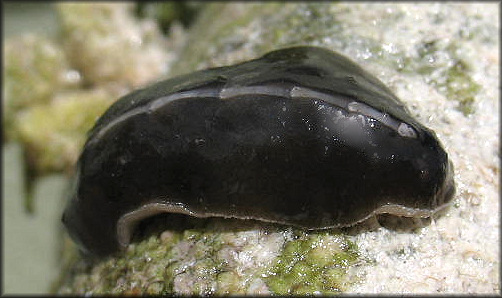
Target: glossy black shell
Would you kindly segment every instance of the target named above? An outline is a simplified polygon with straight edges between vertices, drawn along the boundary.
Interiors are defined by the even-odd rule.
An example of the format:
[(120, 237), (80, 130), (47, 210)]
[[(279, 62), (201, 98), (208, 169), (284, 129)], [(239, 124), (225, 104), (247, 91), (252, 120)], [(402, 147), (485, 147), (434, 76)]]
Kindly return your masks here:
[(353, 225), (376, 213), (392, 213), (408, 216), (428, 216), (451, 201), (454, 191), (453, 170), (447, 156), (434, 133), (413, 119), (396, 96), (377, 79), (346, 58), (329, 50), (313, 47), (295, 47), (271, 52), (258, 59), (231, 66), (205, 70), (163, 81), (119, 99), (97, 122), (90, 134), (78, 163), (73, 194), (64, 213), (63, 220), (71, 236), (87, 253), (104, 256), (127, 245), (130, 231), (136, 221), (158, 212), (178, 212), (201, 217), (214, 216), (248, 218), (294, 225), (312, 229)]

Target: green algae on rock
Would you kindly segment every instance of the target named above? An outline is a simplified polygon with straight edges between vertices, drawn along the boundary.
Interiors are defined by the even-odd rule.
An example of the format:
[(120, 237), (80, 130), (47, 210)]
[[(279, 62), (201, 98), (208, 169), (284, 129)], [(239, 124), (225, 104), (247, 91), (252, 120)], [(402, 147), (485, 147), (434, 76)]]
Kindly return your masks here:
[(272, 292), (279, 295), (293, 295), (338, 294), (342, 292), (351, 284), (356, 282), (356, 280), (347, 280), (347, 270), (352, 266), (359, 261), (359, 254), (355, 245), (343, 235), (339, 235), (322, 232), (318, 233), (304, 234), (286, 244), (281, 254), (276, 260), (266, 274), (266, 281)]
[(62, 3), (56, 5), (57, 11), (61, 21), (62, 41), (70, 63), (76, 67), (82, 74), (85, 82), (92, 85), (110, 85), (114, 88), (123, 88), (127, 89), (137, 87), (155, 79), (164, 74), (168, 66), (168, 53), (165, 47), (165, 41), (156, 24), (151, 19), (138, 20), (134, 18), (133, 9), (134, 3)]
[(5, 126), (4, 131), (8, 139), (16, 139), (16, 134), (15, 119), (18, 112), (31, 106), (38, 105), (47, 104), (55, 93), (64, 88), (70, 88), (77, 87), (80, 79), (78, 73), (70, 70), (63, 50), (57, 43), (46, 37), (28, 34), (6, 40), (4, 44), (4, 67), (3, 71), (4, 85), (3, 95), (4, 99), (3, 105), (4, 109), (3, 113)]
[(472, 64), (463, 56), (467, 55), (459, 48), (458, 41), (429, 40), (416, 46), (416, 52), (418, 57), (415, 61), (408, 57), (400, 70), (405, 73), (411, 73), (415, 72), (424, 76), (428, 82), (436, 87), (438, 91), (445, 95), (447, 99), (458, 102), (458, 109), (466, 116), (471, 115), (475, 110), (475, 99), (481, 90), (481, 86), (475, 81), (472, 75)]
[[(58, 10), (61, 32), (61, 39), (53, 40), (43, 36), (25, 35), (8, 39), (4, 45), (5, 53), (4, 83), (4, 139), (22, 141), (30, 163), (29, 174), (33, 176), (44, 173), (68, 170), (74, 162), (90, 124), (106, 108), (117, 95), (127, 92), (130, 88), (158, 78), (167, 68), (169, 54), (163, 47), (164, 38), (152, 20), (138, 21), (134, 19), (131, 4), (59, 3), (55, 5)], [(63, 103), (67, 98), (69, 103)]]
[[(365, 259), (360, 257), (356, 247), (347, 237), (332, 231), (308, 232), (298, 229), (283, 229), (273, 225), (259, 225), (255, 222), (221, 219), (209, 219), (200, 223), (198, 218), (197, 227), (183, 231), (172, 231), (168, 230), (151, 235), (140, 242), (131, 244), (124, 255), (106, 259), (87, 267), (80, 260), (80, 265), (73, 265), (72, 276), (66, 276), (58, 290), (58, 294), (87, 294), (98, 295), (103, 294), (200, 295), (224, 295), (273, 294), (277, 295), (306, 294), (328, 294), (339, 293), (358, 280), (349, 273), (348, 269), (355, 264), (364, 263)], [(229, 227), (235, 227), (241, 231), (235, 232)]]
[(58, 93), (50, 104), (32, 106), (18, 113), (15, 120), (15, 126), (19, 139), (26, 145), (29, 164), (40, 174), (55, 171), (63, 171), (70, 172), (72, 165), (76, 162), (79, 153), (85, 141), (85, 134), (92, 126), (94, 122), (112, 103), (112, 96), (104, 90), (95, 89), (88, 91), (81, 91), (77, 90)]

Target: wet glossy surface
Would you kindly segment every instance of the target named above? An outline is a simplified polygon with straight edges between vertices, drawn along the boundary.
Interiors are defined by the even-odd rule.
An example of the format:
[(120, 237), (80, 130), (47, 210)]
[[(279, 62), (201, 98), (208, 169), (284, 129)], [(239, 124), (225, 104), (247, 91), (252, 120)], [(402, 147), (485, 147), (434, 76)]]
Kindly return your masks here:
[(68, 204), (63, 219), (73, 239), (88, 253), (104, 256), (128, 245), (131, 232), (138, 221), (160, 212), (175, 212), (201, 217), (210, 216), (248, 218), (299, 226), (310, 229), (349, 226), (361, 221), (376, 213), (390, 213), (399, 215), (427, 217), (450, 201), (454, 194), (453, 170), (446, 153), (434, 134), (411, 117), (402, 104), (382, 83), (346, 58), (328, 50), (311, 47), (297, 47), (272, 52), (258, 59), (232, 66), (206, 70), (167, 80), (129, 94), (118, 101), (100, 118), (91, 132), (79, 161), (73, 196)]

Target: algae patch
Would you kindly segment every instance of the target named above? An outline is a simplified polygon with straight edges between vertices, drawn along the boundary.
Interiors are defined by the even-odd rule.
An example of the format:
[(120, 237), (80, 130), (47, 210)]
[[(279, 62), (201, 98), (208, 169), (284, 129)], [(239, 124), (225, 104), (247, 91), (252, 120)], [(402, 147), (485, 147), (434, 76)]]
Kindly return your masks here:
[(4, 88), (3, 92), (4, 100), (2, 105), (4, 108), (3, 115), (4, 117), (3, 122), (5, 126), (4, 133), (4, 138), (9, 139), (15, 139), (17, 136), (15, 119), (18, 112), (29, 108), (34, 105), (46, 104), (50, 102), (52, 97), (60, 90), (64, 88), (71, 89), (76, 87), (80, 84), (78, 75), (69, 68), (64, 53), (57, 43), (46, 37), (29, 34), (14, 38), (7, 39), (4, 45), (4, 61), (3, 78)]
[(154, 21), (149, 19), (137, 20), (132, 11), (134, 4), (114, 4), (58, 3), (55, 7), (58, 14), (60, 35), (57, 40), (41, 35), (30, 34), (17, 36), (7, 39), (4, 46), (4, 86), (3, 95), (5, 99), (3, 104), (4, 141), (20, 141), (28, 157), (30, 176), (68, 170), (75, 164), (86, 134), (96, 119), (116, 98), (132, 89), (155, 80), (167, 71), (170, 55), (166, 50), (165, 39)]
[(110, 85), (110, 88), (136, 88), (155, 80), (167, 70), (167, 62), (168, 56), (165, 46), (165, 39), (154, 21), (147, 19), (139, 20), (134, 17), (133, 10), (135, 6), (133, 3), (123, 3), (119, 5), (110, 3), (61, 3), (56, 6), (61, 25), (62, 45), (67, 56), (69, 63), (81, 72), (85, 83), (90, 86), (99, 85)]
[(429, 40), (417, 45), (416, 50), (418, 56), (418, 60), (407, 59), (405, 68), (401, 70), (410, 73), (415, 72), (424, 76), (426, 82), (436, 87), (439, 92), (445, 95), (447, 99), (458, 101), (458, 109), (466, 116), (473, 114), (475, 110), (476, 97), (481, 90), (481, 86), (474, 81), (472, 67), (464, 56), (467, 55), (455, 41), (447, 42), (439, 40)]
[(459, 108), (463, 114), (467, 116), (474, 113), (475, 111), (474, 105), (476, 96), (480, 90), (481, 86), (475, 82), (467, 73), (467, 68), (465, 64), (460, 60), (452, 67), (447, 70), (446, 75), (446, 93), (448, 98), (456, 100), (459, 104)]
[(298, 239), (288, 242), (285, 246), (281, 256), (277, 258), (276, 262), (269, 270), (266, 280), (268, 285), (273, 293), (278, 294), (310, 295), (317, 294), (337, 294), (343, 292), (351, 283), (347, 278), (347, 272), (349, 267), (353, 265), (358, 261), (359, 257), (355, 244), (342, 235), (331, 235), (326, 232), (301, 235)]
[(90, 91), (69, 91), (65, 93), (61, 93), (48, 105), (37, 105), (18, 113), (15, 121), (19, 138), (29, 149), (27, 153), (28, 161), (35, 169), (37, 173), (46, 173), (50, 171), (70, 171), (73, 163), (77, 158), (85, 139), (85, 134), (93, 125), (97, 117), (107, 109), (112, 102), (109, 95), (103, 90), (94, 90)]
[(358, 255), (357, 247), (345, 236), (326, 231), (320, 232), (308, 232), (298, 229), (289, 228), (285, 230), (273, 225), (263, 225), (250, 221), (212, 219), (200, 221), (192, 220), (197, 224), (192, 228), (185, 230), (165, 230), (159, 233), (158, 226), (154, 227), (155, 233), (138, 242), (133, 242), (124, 254), (108, 258), (86, 268), (78, 265), (78, 260), (67, 267), (66, 278), (60, 280), (58, 293), (87, 295), (106, 294), (190, 295), (305, 294), (330, 294), (341, 293), (358, 280), (349, 270), (365, 260)]

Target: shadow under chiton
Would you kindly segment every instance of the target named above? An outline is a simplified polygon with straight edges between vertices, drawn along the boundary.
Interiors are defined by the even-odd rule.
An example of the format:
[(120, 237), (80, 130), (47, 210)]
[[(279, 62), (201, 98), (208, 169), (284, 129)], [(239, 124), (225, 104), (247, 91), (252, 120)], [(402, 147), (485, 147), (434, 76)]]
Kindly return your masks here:
[(163, 81), (125, 96), (112, 105), (91, 131), (78, 163), (73, 193), (64, 212), (63, 220), (71, 236), (85, 252), (95, 255), (106, 255), (128, 246), (132, 231), (139, 221), (160, 213), (178, 213), (199, 217), (228, 217), (266, 221), (314, 229), (351, 226), (376, 214), (386, 213), (409, 217), (429, 217), (451, 201), (454, 193), (453, 168), (435, 134), (414, 119), (395, 95), (377, 79), (346, 58), (329, 50), (313, 47), (295, 47), (271, 52), (258, 59), (231, 66), (205, 70)]

